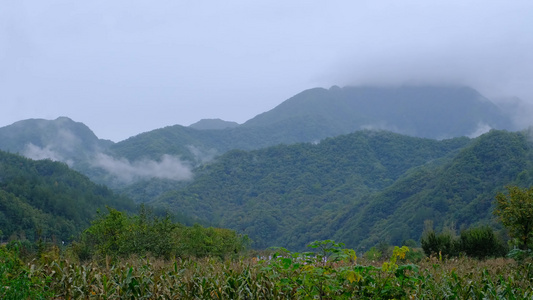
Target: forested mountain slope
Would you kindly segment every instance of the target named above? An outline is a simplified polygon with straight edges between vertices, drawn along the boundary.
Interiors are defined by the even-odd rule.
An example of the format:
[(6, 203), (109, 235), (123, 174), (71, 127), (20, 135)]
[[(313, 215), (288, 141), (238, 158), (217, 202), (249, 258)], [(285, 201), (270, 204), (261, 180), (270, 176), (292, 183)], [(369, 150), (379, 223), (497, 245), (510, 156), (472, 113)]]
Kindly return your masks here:
[(135, 210), (135, 205), (131, 200), (118, 196), (106, 187), (94, 184), (85, 176), (70, 169), (66, 164), (47, 160), (34, 161), (21, 156), (0, 151), (0, 229), (2, 233), (2, 240), (5, 241), (11, 237), (26, 238), (30, 240), (55, 238), (66, 241), (87, 227), (96, 215), (97, 209), (104, 209), (106, 205), (119, 209), (129, 211)]
[(411, 168), (428, 164), (439, 164), (441, 159), (456, 152), (471, 142), (466, 137), (440, 141), (410, 137), (383, 131), (361, 131), (355, 133), (325, 140), (317, 144), (310, 143), (278, 146), (248, 152), (236, 150), (221, 156), (216, 161), (197, 170), (195, 181), (183, 189), (165, 194), (154, 203), (165, 205), (181, 213), (203, 220), (208, 220), (219, 226), (236, 229), (251, 236), (257, 248), (275, 245), (298, 248), (313, 240), (332, 237), (338, 229), (327, 225), (348, 210), (366, 205), (365, 198), (389, 186)]
[(255, 242), (256, 247), (280, 246), (299, 249), (312, 240), (331, 238), (344, 242), (350, 247), (365, 249), (380, 242), (400, 243), (407, 239), (419, 240), (426, 219), (433, 221), (437, 229), (454, 223), (457, 229), (479, 223), (492, 224), (492, 204), (495, 194), (508, 184), (533, 185), (533, 154), (529, 132), (492, 131), (475, 139), (461, 138), (440, 141), (410, 137), (388, 132), (364, 131), (325, 140), (317, 144), (282, 145), (254, 151), (231, 151), (196, 171), (197, 176), (194, 182), (181, 190), (170, 192), (159, 198), (155, 202), (192, 217), (248, 234)]
[(368, 247), (380, 241), (399, 243), (403, 240), (410, 238), (418, 239), (422, 233), (425, 220), (432, 220), (438, 229), (445, 225), (453, 225), (458, 229), (478, 223), (493, 224), (492, 208), (496, 193), (503, 190), (504, 186), (511, 184), (526, 187), (533, 185), (533, 151), (530, 132), (507, 132), (494, 130), (477, 138), (445, 164), (432, 166), (423, 166), (409, 171), (392, 185), (383, 190), (368, 197), (364, 207), (355, 207), (339, 216), (336, 222), (329, 224), (333, 230), (337, 230), (335, 238), (345, 241), (349, 244)]

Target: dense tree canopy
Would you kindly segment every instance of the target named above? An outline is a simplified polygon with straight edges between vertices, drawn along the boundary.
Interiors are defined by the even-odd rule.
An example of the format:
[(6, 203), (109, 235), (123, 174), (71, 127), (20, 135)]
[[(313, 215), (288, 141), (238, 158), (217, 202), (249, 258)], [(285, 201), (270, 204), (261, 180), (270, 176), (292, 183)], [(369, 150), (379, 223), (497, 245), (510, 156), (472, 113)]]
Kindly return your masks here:
[(97, 208), (103, 208), (107, 205), (120, 209), (130, 211), (135, 210), (135, 204), (131, 200), (117, 195), (104, 186), (94, 184), (85, 176), (70, 169), (66, 164), (47, 160), (34, 161), (21, 156), (0, 151), (0, 228), (3, 234), (2, 240), (13, 239), (28, 239), (32, 241), (39, 239), (67, 241), (87, 227), (96, 214)]
[(174, 211), (249, 235), (254, 242), (254, 246), (260, 248), (276, 245), (301, 250), (309, 241), (331, 238), (344, 242), (350, 247), (365, 250), (383, 241), (399, 245), (403, 240), (420, 238), (425, 220), (433, 220), (438, 231), (449, 222), (454, 222), (459, 229), (475, 225), (498, 226), (492, 218), (492, 204), (495, 195), (508, 183), (533, 184), (533, 152), (526, 134), (494, 130), (475, 139), (460, 138), (438, 141), (404, 136), (388, 132), (364, 131), (325, 140), (316, 144), (281, 145), (254, 151), (232, 151), (220, 157), (214, 162), (196, 170), (195, 180), (190, 185), (162, 195), (153, 203), (165, 205)]
[(193, 217), (212, 222), (218, 226), (232, 228), (251, 236), (255, 247), (261, 248), (276, 245), (301, 249), (310, 241), (329, 238), (339, 229), (333, 227), (344, 212), (365, 206), (368, 196), (391, 185), (409, 169), (429, 163), (438, 164), (438, 160), (468, 144), (470, 140), (463, 138), (441, 141), (403, 136), (388, 132), (363, 131), (348, 135), (327, 139), (317, 144), (281, 145), (254, 151), (234, 150), (220, 157), (213, 163), (197, 169), (194, 182), (182, 189), (162, 195), (154, 204), (163, 204), (176, 211)]

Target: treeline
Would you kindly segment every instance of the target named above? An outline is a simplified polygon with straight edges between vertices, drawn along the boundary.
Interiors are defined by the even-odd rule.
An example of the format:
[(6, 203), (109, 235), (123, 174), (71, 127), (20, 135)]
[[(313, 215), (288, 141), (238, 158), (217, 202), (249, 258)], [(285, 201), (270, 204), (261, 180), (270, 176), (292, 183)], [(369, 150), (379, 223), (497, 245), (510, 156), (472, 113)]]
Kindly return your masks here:
[(480, 259), (484, 259), (490, 257), (500, 257), (505, 256), (508, 252), (508, 246), (501, 237), (497, 235), (491, 227), (487, 226), (479, 226), (466, 229), (461, 231), (460, 235), (456, 235), (454, 231), (450, 229), (446, 229), (441, 232), (437, 232), (432, 229), (425, 231), (421, 238), (421, 246), (427, 256), (452, 257), (463, 255)]
[(172, 221), (170, 216), (158, 217), (147, 207), (141, 205), (138, 214), (129, 216), (125, 213), (112, 208), (107, 207), (107, 213), (101, 213), (81, 235), (79, 241), (75, 241), (70, 247), (71, 252), (81, 260), (85, 260), (122, 257), (126, 258), (132, 255), (143, 257), (149, 255), (154, 257), (167, 259), (179, 257), (195, 257), (199, 258), (209, 256), (223, 259), (237, 256), (250, 245), (247, 236), (238, 235), (235, 231), (221, 228), (206, 227), (196, 224), (190, 227)]

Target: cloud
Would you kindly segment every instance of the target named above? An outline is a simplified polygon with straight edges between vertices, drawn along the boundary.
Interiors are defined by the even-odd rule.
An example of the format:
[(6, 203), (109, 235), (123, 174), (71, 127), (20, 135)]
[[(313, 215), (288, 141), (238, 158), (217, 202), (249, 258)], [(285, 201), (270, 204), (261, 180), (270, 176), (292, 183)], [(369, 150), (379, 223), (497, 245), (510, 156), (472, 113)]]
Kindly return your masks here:
[(331, 74), (335, 84), (356, 85), (450, 84), (469, 85), (479, 90), (487, 96), (516, 96), (533, 100), (529, 82), (533, 75), (533, 39), (527, 29), (533, 26), (532, 2), (520, 1), (505, 3), (478, 1), (461, 2), (437, 1), (425, 4), (420, 1), (406, 1), (385, 7), (377, 2), (369, 5), (366, 15), (360, 16), (368, 26), (356, 28), (344, 44), (336, 63), (332, 67)]
[(396, 126), (387, 124), (383, 121), (379, 122), (379, 121), (373, 124), (365, 124), (360, 126), (360, 128), (364, 130), (377, 131), (390, 131), (398, 133), (407, 134), (408, 134), (401, 130)]
[(27, 144), (22, 152), (23, 156), (36, 160), (49, 159), (53, 161), (59, 161), (67, 163), (70, 167), (73, 164), (72, 160), (66, 159), (57, 152), (53, 150), (52, 145), (47, 145), (46, 147), (42, 148), (31, 143)]
[(93, 166), (101, 168), (115, 176), (121, 181), (127, 183), (137, 180), (153, 178), (170, 179), (179, 181), (192, 179), (192, 172), (190, 166), (183, 162), (177, 157), (164, 154), (159, 161), (145, 159), (131, 162), (124, 158), (115, 158), (102, 153), (97, 153), (93, 162)]
[(517, 128), (525, 128), (533, 125), (533, 120), (531, 117), (533, 114), (533, 102), (525, 101), (516, 97), (511, 98), (499, 98), (493, 99), (494, 103), (500, 107), (507, 115), (512, 116), (512, 120)]
[(35, 160), (50, 159), (50, 160), (63, 162), (67, 164), (71, 167), (74, 165), (74, 161), (82, 154), (80, 149), (83, 149), (83, 141), (70, 130), (65, 128), (58, 128), (56, 133), (54, 129), (51, 129), (46, 127), (47, 122), (40, 122), (38, 125), (41, 132), (48, 132), (47, 136), (41, 138), (41, 142), (46, 144), (42, 147), (30, 142), (31, 143), (26, 144), (22, 151), (22, 155)]
[(467, 136), (470, 138), (475, 138), (490, 131), (492, 128), (488, 124), (480, 122), (477, 127), (472, 133)]
[(190, 152), (194, 157), (197, 162), (202, 163), (200, 164), (206, 163), (214, 159), (218, 154), (217, 150), (215, 149), (203, 150), (195, 146), (191, 145), (190, 145), (186, 147), (188, 148)]
[(399, 1), (337, 0), (311, 4), (306, 1), (173, 1), (167, 0), (145, 1), (103, 1), (23, 0), (6, 2), (0, 12), (0, 91), (3, 107), (0, 118), (4, 124), (27, 118), (65, 116), (85, 121), (99, 136), (118, 141), (142, 132), (174, 124), (178, 120), (184, 124), (190, 124), (204, 118), (220, 118), (242, 122), (271, 108), (302, 90), (319, 86), (368, 84), (449, 83), (470, 85), (487, 96), (517, 96), (526, 100), (533, 99), (533, 90), (529, 87), (533, 77), (533, 0), (504, 1), (434, 1), (412, 0)]

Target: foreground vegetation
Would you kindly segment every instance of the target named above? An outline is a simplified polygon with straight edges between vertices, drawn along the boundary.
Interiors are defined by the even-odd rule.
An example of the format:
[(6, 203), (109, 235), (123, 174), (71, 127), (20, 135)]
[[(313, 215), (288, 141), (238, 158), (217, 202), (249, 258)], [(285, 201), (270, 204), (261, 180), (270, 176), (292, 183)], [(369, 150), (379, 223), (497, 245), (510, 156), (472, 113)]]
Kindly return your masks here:
[(415, 251), (406, 247), (395, 247), (389, 258), (379, 262), (357, 258), (355, 252), (331, 241), (323, 241), (310, 244), (313, 252), (295, 253), (281, 249), (260, 257), (254, 256), (237, 260), (223, 260), (218, 257), (157, 259), (137, 256), (104, 262), (94, 260), (79, 262), (66, 251), (60, 253), (58, 247), (53, 247), (30, 260), (24, 262), (20, 256), (20, 249), (12, 246), (0, 248), (0, 298), (5, 299), (261, 299), (351, 299), (355, 298), (384, 299), (528, 299), (533, 296), (533, 264), (529, 261), (516, 262), (511, 259), (500, 258), (484, 260), (461, 257), (449, 260), (432, 257), (415, 262), (409, 259)]

